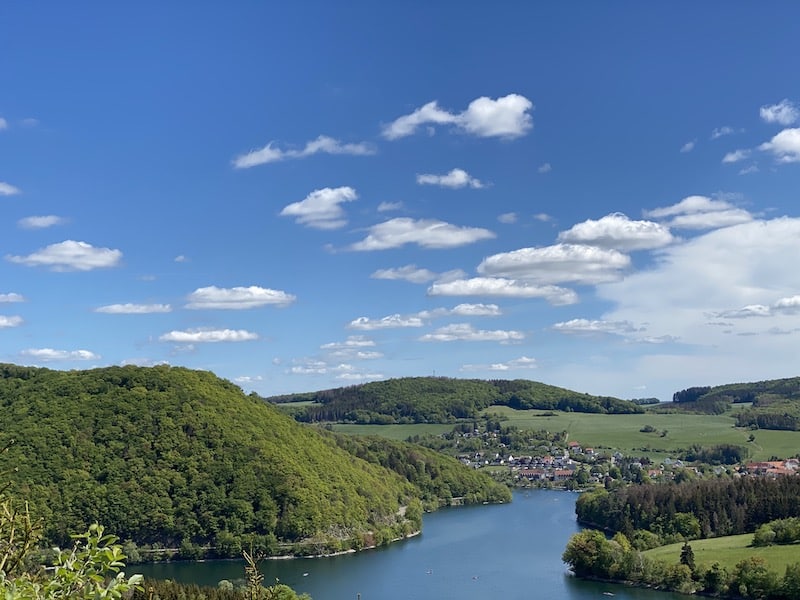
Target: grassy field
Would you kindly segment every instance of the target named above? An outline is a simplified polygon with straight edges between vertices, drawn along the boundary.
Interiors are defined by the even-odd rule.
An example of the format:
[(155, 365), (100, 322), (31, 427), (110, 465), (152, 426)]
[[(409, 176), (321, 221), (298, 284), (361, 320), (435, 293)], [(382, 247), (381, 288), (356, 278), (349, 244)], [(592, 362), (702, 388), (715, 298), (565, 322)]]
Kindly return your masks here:
[[(487, 409), (486, 413), (494, 413), (507, 418), (506, 423), (525, 429), (556, 431), (568, 431), (570, 441), (579, 441), (582, 445), (598, 448), (613, 448), (627, 454), (641, 454), (656, 458), (674, 455), (676, 450), (688, 447), (696, 443), (705, 446), (723, 443), (742, 445), (748, 447), (754, 460), (766, 460), (772, 456), (787, 457), (796, 455), (800, 449), (800, 432), (759, 430), (753, 431), (734, 427), (734, 418), (729, 414), (718, 415), (663, 414), (651, 413), (628, 415), (612, 415), (556, 412), (550, 417), (546, 411), (521, 411), (498, 406)], [(657, 430), (652, 433), (644, 433), (639, 430), (648, 424)], [(748, 442), (748, 437), (752, 434), (756, 437), (754, 442)], [(662, 431), (667, 431), (666, 437), (661, 436)]]
[[(678, 450), (687, 448), (696, 443), (705, 446), (724, 443), (741, 445), (749, 448), (751, 460), (766, 460), (773, 456), (790, 457), (800, 452), (800, 432), (760, 430), (752, 431), (735, 427), (731, 414), (718, 415), (663, 414), (653, 413), (630, 415), (610, 415), (579, 413), (549, 412), (536, 410), (522, 411), (496, 405), (485, 412), (500, 415), (506, 419), (505, 423), (524, 429), (543, 430), (554, 432), (568, 431), (570, 441), (577, 441), (586, 446), (615, 449), (630, 455), (646, 455), (656, 460), (675, 455)], [(397, 440), (404, 440), (413, 435), (439, 434), (452, 430), (452, 424), (367, 425), (333, 424), (333, 429), (340, 432), (369, 435), (378, 435)], [(652, 434), (640, 431), (646, 424), (656, 429)], [(747, 440), (752, 433), (755, 437), (754, 443)]]
[[(697, 566), (708, 566), (717, 561), (730, 572), (737, 563), (752, 556), (758, 556), (764, 559), (768, 568), (783, 577), (787, 565), (800, 562), (800, 545), (778, 545), (759, 548), (750, 547), (753, 538), (752, 534), (739, 535), (702, 540), (697, 540), (690, 542)], [(656, 548), (645, 552), (645, 556), (672, 564), (679, 562), (683, 543), (678, 543)]]

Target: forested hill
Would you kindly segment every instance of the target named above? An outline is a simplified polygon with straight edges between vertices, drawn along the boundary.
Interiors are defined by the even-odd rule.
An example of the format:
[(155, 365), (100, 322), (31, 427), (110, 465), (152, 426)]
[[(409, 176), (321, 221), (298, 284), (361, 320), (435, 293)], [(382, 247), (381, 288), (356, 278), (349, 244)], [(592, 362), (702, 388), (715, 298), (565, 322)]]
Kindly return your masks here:
[(644, 412), (642, 408), (631, 402), (610, 397), (595, 396), (528, 380), (485, 380), (431, 377), (393, 379), (310, 393), (279, 396), (266, 399), (276, 403), (310, 401), (314, 403), (293, 412), (298, 420), (315, 422), (326, 421), (385, 424), (392, 423), (440, 423), (462, 418), (474, 418), (482, 410), (493, 405), (505, 405), (519, 409), (567, 410), (579, 412), (624, 414)]
[[(721, 414), (727, 410), (732, 403), (751, 403), (751, 406), (737, 413), (737, 425), (743, 427), (753, 427), (767, 429), (800, 430), (800, 377), (745, 383), (739, 383), (716, 386), (693, 387), (677, 392), (673, 395), (674, 406), (689, 411)], [(664, 408), (668, 410), (669, 406), (665, 404)]]
[(33, 514), (44, 519), (47, 542), (65, 545), (70, 536), (97, 520), (123, 539), (154, 545), (194, 547), (210, 545), (233, 555), (241, 542), (274, 551), (279, 542), (316, 541), (321, 549), (343, 549), (385, 541), (416, 528), (420, 523), (423, 495), (428, 499), (439, 490), (486, 500), (497, 491), (488, 475), (475, 482), (473, 473), (454, 460), (436, 464), (428, 479), (445, 472), (452, 485), (431, 485), (428, 480), (423, 490), (380, 464), (380, 451), (364, 460), (342, 448), (331, 436), (298, 423), (254, 395), (246, 396), (238, 387), (207, 372), (163, 366), (145, 368), (129, 366), (67, 372), (0, 364), (0, 447), (15, 439), (0, 465), (0, 472), (11, 471), (13, 495), (29, 501)]

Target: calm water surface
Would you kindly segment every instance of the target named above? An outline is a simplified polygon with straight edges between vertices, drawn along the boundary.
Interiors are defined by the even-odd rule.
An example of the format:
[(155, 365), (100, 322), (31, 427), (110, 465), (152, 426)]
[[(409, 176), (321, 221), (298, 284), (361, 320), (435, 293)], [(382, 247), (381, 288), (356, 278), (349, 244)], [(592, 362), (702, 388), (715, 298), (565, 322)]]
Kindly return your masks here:
[[(579, 530), (573, 511), (577, 494), (559, 491), (536, 490), (528, 492), (515, 492), (512, 504), (465, 507), (446, 509), (424, 516), (423, 535), (384, 548), (330, 558), (265, 561), (262, 565), (266, 584), (278, 579), (298, 591), (310, 594), (314, 600), (357, 600), (359, 593), (362, 600), (580, 600), (605, 598), (604, 593), (611, 593), (619, 600), (686, 600), (686, 596), (614, 585), (580, 581), (568, 575), (560, 557), (570, 536)], [(222, 579), (236, 580), (244, 577), (241, 561), (208, 561), (198, 563), (186, 562), (155, 565), (137, 565), (134, 570), (150, 577), (215, 586)]]

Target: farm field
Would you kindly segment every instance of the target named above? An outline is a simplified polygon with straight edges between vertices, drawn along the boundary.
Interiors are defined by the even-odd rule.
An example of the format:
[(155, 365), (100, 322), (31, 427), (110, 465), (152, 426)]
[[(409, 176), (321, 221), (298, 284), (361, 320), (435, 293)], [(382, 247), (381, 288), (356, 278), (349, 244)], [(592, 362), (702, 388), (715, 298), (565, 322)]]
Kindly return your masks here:
[[(800, 432), (764, 430), (753, 431), (735, 427), (731, 414), (705, 415), (648, 413), (631, 415), (618, 415), (532, 410), (516, 410), (502, 406), (493, 406), (485, 411), (486, 414), (496, 414), (504, 418), (504, 423), (525, 429), (569, 432), (569, 441), (576, 441), (585, 446), (614, 449), (630, 455), (645, 455), (655, 460), (675, 455), (677, 451), (698, 444), (705, 446), (728, 443), (748, 447), (751, 460), (768, 460), (771, 456), (784, 457), (795, 456), (800, 450)], [(346, 433), (383, 436), (394, 440), (404, 440), (413, 435), (439, 434), (452, 430), (453, 424), (368, 425), (332, 424), (333, 430)], [(639, 430), (648, 424), (656, 430), (649, 434)], [(752, 433), (755, 438), (754, 443), (747, 440)], [(666, 430), (667, 434), (662, 438), (661, 433)]]
[[(715, 560), (731, 572), (737, 563), (754, 555), (764, 559), (768, 568), (781, 576), (785, 573), (786, 566), (800, 561), (800, 546), (796, 544), (788, 545), (779, 545), (756, 548), (750, 546), (754, 534), (745, 534), (741, 535), (690, 541), (697, 566), (710, 566)], [(679, 563), (683, 543), (677, 543), (652, 549), (643, 553), (645, 556), (672, 564)]]

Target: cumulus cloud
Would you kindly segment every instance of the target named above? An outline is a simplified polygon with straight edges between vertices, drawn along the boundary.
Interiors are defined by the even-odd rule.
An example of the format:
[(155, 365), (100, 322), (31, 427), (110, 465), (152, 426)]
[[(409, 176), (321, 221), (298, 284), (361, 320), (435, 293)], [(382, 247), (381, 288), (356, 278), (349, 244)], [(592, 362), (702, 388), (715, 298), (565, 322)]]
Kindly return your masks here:
[(377, 279), (394, 280), (404, 280), (413, 283), (425, 283), (433, 280), (437, 278), (437, 274), (427, 269), (417, 267), (416, 265), (411, 264), (396, 268), (381, 269), (377, 270), (371, 274), (371, 278)]
[(325, 188), (312, 191), (304, 200), (292, 203), (283, 208), (280, 215), (295, 217), (297, 223), (318, 229), (328, 230), (340, 228), (347, 224), (343, 208), (339, 205), (345, 202), (349, 202), (357, 199), (357, 193), (353, 188), (347, 186), (335, 188)]
[(478, 330), (468, 323), (459, 323), (457, 324), (451, 324), (437, 329), (433, 332), (420, 337), (418, 341), (429, 342), (476, 341), (491, 341), (505, 343), (509, 343), (521, 340), (526, 337), (523, 332), (512, 330)]
[(377, 210), (379, 212), (388, 212), (395, 211), (399, 210), (403, 208), (403, 203), (398, 201), (399, 202), (382, 202), (378, 205)]
[(549, 172), (553, 170), (551, 164), (546, 162), (541, 165), (537, 168), (537, 172), (541, 174), (544, 174)]
[(3, 130), (7, 129), (8, 125), (7, 120), (4, 118), (0, 117), (0, 130)]
[(771, 140), (760, 145), (759, 150), (771, 152), (776, 158), (779, 163), (785, 163), (800, 162), (800, 128), (795, 128), (791, 129), (785, 129), (774, 136)]
[(4, 293), (0, 294), (0, 303), (13, 303), (24, 302), (25, 298), (19, 293), (12, 292), (10, 293)]
[(255, 340), (260, 336), (255, 333), (244, 330), (216, 329), (196, 328), (198, 329), (178, 330), (174, 330), (164, 334), (159, 337), (159, 341), (180, 343), (184, 344), (205, 343), (230, 342), (239, 342)]
[(750, 222), (754, 218), (748, 211), (738, 208), (724, 200), (717, 200), (702, 196), (697, 195), (687, 197), (673, 205), (644, 212), (645, 216), (653, 218), (668, 218), (669, 227), (685, 229), (712, 229)]
[(477, 277), (443, 282), (435, 282), (428, 290), (428, 296), (473, 296), (519, 298), (541, 298), (553, 305), (564, 305), (573, 304), (578, 301), (577, 295), (573, 290), (551, 285), (541, 285), (512, 279), (491, 277)]
[(274, 142), (270, 142), (265, 146), (259, 149), (252, 150), (235, 158), (233, 162), (234, 167), (238, 169), (248, 168), (263, 164), (291, 159), (303, 158), (320, 153), (339, 155), (370, 155), (375, 154), (376, 150), (372, 145), (364, 142), (358, 143), (343, 143), (331, 137), (321, 135), (314, 140), (307, 142), (304, 148), (299, 150), (294, 149), (284, 150), (274, 147)]
[(23, 319), (19, 316), (10, 316), (0, 315), (0, 329), (5, 328), (10, 328), (19, 326), (23, 323)]
[(722, 161), (723, 164), (730, 164), (734, 163), (739, 162), (748, 158), (751, 154), (751, 150), (747, 149), (739, 149), (734, 151), (726, 153), (723, 158)]
[(17, 223), (20, 228), (27, 229), (42, 229), (47, 228), (65, 223), (65, 219), (61, 217), (53, 215), (49, 215), (45, 216), (31, 216), (20, 219)]
[(436, 185), (455, 189), (459, 188), (468, 187), (476, 189), (484, 188), (486, 186), (480, 180), (469, 175), (465, 170), (459, 168), (455, 168), (445, 175), (425, 174), (419, 174), (416, 178), (417, 183), (421, 185)]
[(788, 315), (792, 315), (800, 313), (800, 295), (781, 298), (771, 305), (756, 304), (748, 305), (738, 309), (722, 311), (710, 315), (715, 318), (741, 319), (755, 317), (770, 317), (783, 314)]
[(650, 221), (632, 221), (626, 215), (619, 213), (613, 213), (596, 220), (589, 219), (575, 225), (569, 230), (561, 232), (558, 236), (558, 241), (567, 243), (582, 244), (604, 248), (612, 248), (624, 251), (632, 251), (659, 248), (671, 243), (675, 240), (666, 226)]
[(622, 271), (630, 266), (630, 257), (616, 250), (576, 244), (558, 244), (540, 248), (524, 248), (487, 257), (478, 266), (478, 273), (492, 277), (502, 277), (529, 280), (540, 283), (558, 283), (571, 282), (588, 285), (617, 280), (622, 277)]
[(541, 222), (545, 222), (545, 223), (553, 221), (553, 217), (550, 215), (546, 213), (538, 213), (533, 215), (533, 218)]
[(518, 216), (515, 212), (511, 212), (500, 214), (497, 218), (498, 221), (505, 224), (512, 224), (518, 221)]
[(81, 349), (72, 351), (64, 350), (59, 350), (48, 348), (40, 348), (36, 349), (28, 349), (21, 351), (21, 355), (37, 360), (45, 362), (66, 361), (75, 361), (98, 360), (100, 356), (90, 351)]
[(405, 317), (399, 314), (393, 314), (377, 319), (373, 319), (366, 317), (359, 317), (353, 320), (348, 324), (348, 328), (367, 331), (392, 328), (422, 327), (425, 324), (421, 318), (414, 316)]
[(256, 308), (268, 305), (283, 307), (290, 305), (296, 300), (295, 296), (282, 291), (256, 286), (225, 288), (221, 288), (214, 286), (209, 286), (197, 289), (189, 295), (186, 308), (193, 309), (227, 309), (236, 310)]
[(115, 304), (107, 305), (96, 308), (94, 312), (109, 314), (140, 314), (163, 313), (167, 313), (171, 312), (172, 308), (169, 304), (143, 304), (125, 303), (123, 304)]
[(773, 105), (766, 105), (761, 107), (759, 113), (761, 118), (768, 123), (777, 123), (784, 126), (788, 126), (800, 120), (800, 106), (787, 99), (784, 99), (778, 103)]
[(8, 196), (15, 195), (21, 193), (20, 189), (12, 185), (5, 182), (0, 181), (0, 196)]
[(730, 135), (734, 133), (734, 129), (729, 126), (722, 126), (713, 130), (710, 137), (712, 140), (717, 139), (724, 136)]
[(554, 324), (551, 329), (565, 334), (582, 335), (609, 334), (624, 335), (634, 333), (641, 330), (628, 321), (617, 321), (591, 320), (580, 318)]
[(462, 132), (481, 137), (515, 138), (525, 135), (533, 126), (532, 119), (529, 113), (534, 105), (525, 97), (516, 93), (495, 99), (481, 97), (472, 101), (464, 112), (452, 113), (440, 108), (436, 101), (429, 102), (411, 113), (400, 117), (383, 128), (383, 135), (386, 139), (393, 140), (414, 134), (421, 125), (452, 125)]
[(99, 268), (107, 268), (117, 266), (122, 258), (122, 252), (116, 249), (102, 248), (97, 248), (85, 242), (68, 240), (63, 242), (50, 245), (28, 256), (19, 256), (7, 255), (6, 259), (12, 262), (29, 266), (44, 266), (56, 271), (87, 271)]
[(487, 229), (470, 227), (460, 227), (443, 221), (428, 219), (396, 218), (370, 227), (368, 236), (363, 240), (352, 245), (351, 249), (358, 251), (366, 251), (381, 250), (400, 247), (409, 244), (416, 244), (425, 248), (451, 248), (469, 244), (486, 239), (494, 238), (495, 234)]
[(682, 147), (681, 145), (680, 152), (682, 153), (686, 153), (690, 152), (694, 149), (696, 142), (696, 140), (692, 140), (688, 142), (686, 142)]
[(344, 342), (334, 342), (323, 344), (320, 348), (325, 352), (328, 357), (340, 360), (370, 360), (382, 358), (383, 354), (380, 352), (368, 349), (375, 347), (375, 342), (363, 336), (349, 336)]
[(373, 347), (376, 345), (374, 341), (363, 336), (357, 335), (350, 336), (343, 342), (332, 342), (321, 345), (320, 348), (324, 350), (337, 350), (347, 348), (358, 348)]
[(506, 362), (485, 364), (465, 364), (459, 369), (462, 371), (504, 371), (528, 369), (534, 369), (538, 368), (538, 364), (535, 358), (523, 356), (518, 358), (510, 360)]

